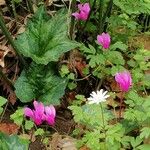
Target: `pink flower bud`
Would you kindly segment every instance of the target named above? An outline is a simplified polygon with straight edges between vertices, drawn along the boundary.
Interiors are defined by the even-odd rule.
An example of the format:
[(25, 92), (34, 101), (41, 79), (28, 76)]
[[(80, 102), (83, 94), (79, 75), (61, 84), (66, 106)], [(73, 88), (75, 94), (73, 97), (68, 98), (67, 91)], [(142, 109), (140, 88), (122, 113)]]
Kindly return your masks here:
[(97, 40), (100, 45), (103, 45), (101, 46), (105, 49), (108, 49), (110, 45), (111, 39), (109, 34), (107, 33), (102, 33), (102, 34), (97, 36)]
[(115, 78), (116, 82), (120, 85), (120, 89), (125, 92), (127, 92), (132, 84), (132, 79), (130, 73), (126, 71), (118, 73), (116, 73)]

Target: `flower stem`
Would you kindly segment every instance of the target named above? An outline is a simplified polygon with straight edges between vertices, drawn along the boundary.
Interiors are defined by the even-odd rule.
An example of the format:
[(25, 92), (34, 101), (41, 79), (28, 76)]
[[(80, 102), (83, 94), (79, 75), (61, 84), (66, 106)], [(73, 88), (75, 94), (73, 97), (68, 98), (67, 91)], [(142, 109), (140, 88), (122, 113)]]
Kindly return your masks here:
[(103, 17), (102, 19), (103, 15), (103, 12), (104, 0), (100, 0), (99, 3), (99, 18), (98, 31), (100, 35), (103, 31), (103, 23), (102, 21)]
[[(112, 8), (113, 7), (113, 0), (110, 0), (107, 6), (106, 12), (104, 14), (102, 19), (103, 29), (106, 32), (107, 26), (108, 26), (108, 23), (105, 24), (105, 22), (107, 17), (109, 18), (111, 14)], [(104, 24), (105, 24), (105, 25)]]
[[(71, 17), (71, 21), (69, 29), (69, 35), (70, 39), (73, 39), (74, 29), (75, 25), (75, 21), (74, 17)], [(75, 12), (76, 2), (76, 0), (70, 0), (69, 5), (69, 11), (71, 6), (72, 13), (73, 12)], [(69, 15), (70, 15), (70, 14), (69, 13)]]
[(122, 108), (123, 98), (124, 92), (122, 90), (121, 94), (120, 103), (119, 116), (119, 121), (121, 119), (122, 113)]
[[(100, 103), (101, 110), (102, 118), (103, 128), (103, 132), (105, 136), (104, 143), (105, 141), (105, 144), (106, 144), (106, 136), (105, 125), (104, 115), (103, 110), (102, 104)], [(105, 147), (107, 146), (105, 145)]]

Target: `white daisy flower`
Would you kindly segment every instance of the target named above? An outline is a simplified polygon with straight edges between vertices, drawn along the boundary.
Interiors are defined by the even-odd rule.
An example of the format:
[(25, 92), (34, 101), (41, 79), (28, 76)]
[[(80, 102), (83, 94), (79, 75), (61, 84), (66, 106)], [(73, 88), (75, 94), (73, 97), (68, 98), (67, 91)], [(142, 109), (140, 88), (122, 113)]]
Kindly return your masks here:
[(102, 102), (106, 101), (106, 99), (111, 95), (107, 95), (107, 92), (109, 91), (105, 91), (102, 89), (99, 91), (94, 92), (94, 91), (91, 93), (89, 98), (86, 99), (90, 102), (87, 103), (91, 104), (95, 104), (93, 103), (98, 104)]

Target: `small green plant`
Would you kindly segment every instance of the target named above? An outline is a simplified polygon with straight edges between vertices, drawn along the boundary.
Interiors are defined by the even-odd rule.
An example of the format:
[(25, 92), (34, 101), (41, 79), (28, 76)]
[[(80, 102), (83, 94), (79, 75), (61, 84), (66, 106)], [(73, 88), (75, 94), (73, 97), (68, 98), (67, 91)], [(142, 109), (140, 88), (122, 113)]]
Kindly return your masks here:
[(60, 77), (57, 71), (57, 62), (60, 56), (66, 52), (78, 46), (78, 43), (70, 40), (67, 36), (67, 22), (66, 24), (67, 15), (65, 11), (60, 11), (53, 17), (48, 16), (44, 7), (42, 5), (33, 17), (28, 23), (25, 32), (21, 35), (17, 37), (16, 44), (21, 53), (26, 57), (31, 58), (33, 61), (29, 66), (27, 70), (22, 71), (21, 75), (18, 79), (15, 84), (16, 92), (17, 97), (23, 102), (29, 102), (34, 99), (38, 99), (46, 104), (59, 104), (59, 99), (63, 96), (68, 80), (64, 77)]
[[(131, 148), (135, 149), (139, 149), (142, 147), (150, 147), (149, 145), (143, 144), (144, 140), (150, 137), (149, 126), (149, 118), (150, 120), (149, 113), (148, 114), (150, 107), (149, 103), (150, 97), (145, 98), (139, 97), (139, 95), (133, 91), (130, 91), (127, 95), (125, 103), (128, 105), (128, 110), (127, 108), (124, 115), (124, 119), (120, 122), (116, 121), (112, 121), (115, 119), (115, 114), (110, 110), (108, 110), (107, 105), (104, 103), (100, 103), (99, 105), (93, 104), (92, 105), (88, 104), (82, 105), (83, 106), (77, 105), (73, 105), (69, 107), (72, 110), (74, 117), (75, 122), (84, 126), (85, 126), (85, 128), (84, 132), (82, 131), (78, 131), (78, 133), (76, 129), (75, 135), (79, 135), (77, 134), (81, 132), (83, 133), (83, 135), (82, 139), (77, 142), (78, 147), (80, 147), (84, 145), (86, 145), (92, 150), (102, 150), (113, 149), (115, 150), (123, 148), (126, 149)], [(140, 132), (135, 135), (135, 137), (132, 137), (131, 134), (133, 130), (137, 129), (138, 128)], [(77, 129), (82, 130), (82, 128)], [(110, 123), (113, 122), (115, 123)]]

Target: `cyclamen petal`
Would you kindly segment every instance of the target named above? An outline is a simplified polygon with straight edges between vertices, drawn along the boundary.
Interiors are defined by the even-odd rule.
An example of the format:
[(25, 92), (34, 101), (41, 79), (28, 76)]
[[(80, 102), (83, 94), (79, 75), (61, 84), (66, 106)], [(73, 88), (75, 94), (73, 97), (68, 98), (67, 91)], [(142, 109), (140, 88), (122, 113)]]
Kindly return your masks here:
[(34, 115), (34, 121), (36, 124), (37, 125), (43, 124), (41, 123), (45, 120), (43, 120), (43, 115), (45, 114), (39, 115), (39, 114), (35, 112)]
[(116, 73), (115, 78), (116, 82), (120, 85), (120, 89), (125, 92), (127, 92), (132, 84), (132, 79), (130, 73), (126, 71), (118, 73)]
[(55, 121), (56, 111), (54, 107), (55, 106), (49, 105), (51, 106), (46, 106), (45, 109), (46, 116), (46, 120), (49, 125), (53, 125)]
[(78, 20), (85, 20), (83, 21), (87, 20), (88, 17), (90, 12), (90, 7), (89, 3), (84, 3), (86, 4), (78, 4), (78, 6), (79, 12), (72, 13), (72, 17), (73, 16)]
[(85, 3), (83, 6), (83, 7), (82, 11), (86, 11), (84, 12), (88, 13), (90, 12), (90, 7), (89, 3)]
[(100, 45), (103, 45), (101, 46), (105, 49), (108, 49), (110, 45), (111, 39), (110, 35), (107, 33), (102, 33), (102, 34), (97, 36), (97, 40)]
[(43, 103), (35, 101), (33, 102), (34, 108), (32, 111), (30, 108), (25, 108), (24, 111), (25, 116), (29, 117), (34, 121), (36, 125), (39, 125), (43, 123), (43, 121), (48, 121), (46, 122), (50, 125), (53, 125), (55, 122), (56, 111), (54, 107), (54, 106), (51, 105), (49, 106), (44, 107)]
[(32, 118), (34, 118), (34, 116), (33, 111), (29, 108), (25, 108), (24, 111), (25, 116)]
[(46, 115), (51, 115), (56, 116), (56, 111), (54, 107), (55, 106), (49, 105), (51, 106), (47, 106), (46, 105), (45, 110)]
[(33, 103), (35, 110), (36, 111), (41, 114), (44, 113), (44, 105), (40, 102), (34, 101)]
[(46, 120), (49, 125), (54, 125), (55, 122), (55, 118), (50, 116), (48, 116), (47, 115)]
[(71, 16), (74, 16), (78, 21), (80, 18), (80, 14), (76, 12), (71, 14), (73, 15)]

